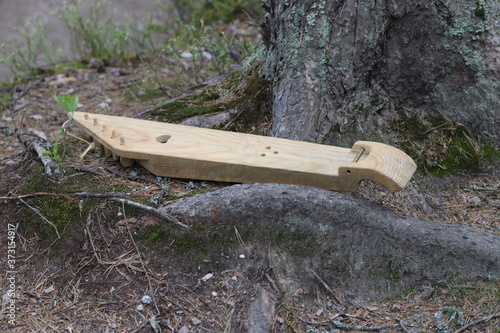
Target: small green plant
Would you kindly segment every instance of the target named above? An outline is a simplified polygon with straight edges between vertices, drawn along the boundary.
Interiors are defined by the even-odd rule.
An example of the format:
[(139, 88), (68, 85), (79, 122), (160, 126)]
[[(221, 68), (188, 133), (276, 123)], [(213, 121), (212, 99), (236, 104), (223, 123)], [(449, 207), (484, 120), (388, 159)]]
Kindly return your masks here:
[(147, 17), (140, 22), (132, 21), (117, 24), (114, 15), (109, 14), (110, 0), (93, 1), (86, 16), (81, 7), (83, 0), (69, 0), (68, 5), (63, 7), (56, 15), (66, 24), (73, 36), (73, 50), (75, 54), (85, 58), (89, 56), (97, 58), (121, 60), (134, 54), (145, 50), (149, 50), (155, 45), (156, 41), (157, 33), (163, 32), (163, 29), (157, 25), (151, 17)]
[(62, 160), (66, 153), (66, 134), (83, 141), (91, 145), (86, 141), (81, 139), (67, 132), (67, 129), (71, 123), (73, 119), (74, 113), (79, 103), (79, 97), (75, 95), (69, 94), (64, 95), (55, 95), (54, 99), (64, 110), (68, 116), (68, 120), (59, 128), (58, 132), (63, 138), (63, 145), (64, 147), (62, 155), (56, 154), (58, 150), (58, 145), (56, 142), (53, 147), (52, 152), (48, 151), (43, 153), (48, 154), (55, 160), (60, 164)]
[(181, 66), (185, 74), (194, 81), (193, 83), (199, 84), (206, 80), (211, 75), (220, 73), (224, 71), (248, 57), (254, 52), (254, 45), (242, 36), (226, 34), (225, 33), (205, 24), (202, 19), (196, 24), (178, 22), (178, 27), (173, 38), (168, 40), (165, 47), (165, 53), (176, 59), (175, 66)]
[(90, 7), (88, 17), (84, 17), (81, 8), (82, 0), (70, 0), (67, 6), (57, 13), (58, 17), (63, 21), (70, 30), (73, 36), (75, 42), (73, 46), (75, 54), (82, 56), (86, 54), (90, 54), (95, 57), (108, 57), (113, 54), (109, 48), (111, 42), (120, 42), (124, 38), (119, 38), (113, 39), (112, 36), (115, 31), (112, 18), (108, 16), (107, 10), (110, 4), (108, 0), (101, 1), (97, 1)]
[[(173, 0), (172, 2), (175, 7), (180, 19), (182, 23), (193, 23), (201, 19), (210, 24), (228, 23), (238, 19), (243, 20), (247, 19), (250, 16), (255, 17), (262, 16), (263, 14), (262, 0), (229, 0), (207, 1)], [(170, 12), (171, 8), (162, 4), (159, 0), (154, 0), (154, 2), (159, 8)]]
[(43, 63), (49, 64), (61, 62), (66, 59), (65, 55), (52, 44), (47, 38), (44, 28), (43, 22), (34, 18), (28, 18), (22, 26), (12, 29), (12, 37), (7, 39), (0, 47), (0, 65), (5, 66), (9, 70), (11, 75), (15, 76), (19, 73), (30, 73), (35, 72), (37, 66)]
[(48, 155), (56, 162), (60, 165), (62, 164), (62, 157), (59, 153), (59, 145), (56, 141), (52, 146), (52, 149), (47, 151), (42, 152), (43, 154)]
[(69, 94), (65, 94), (67, 95), (56, 95), (54, 96), (54, 100), (65, 110), (67, 114), (69, 119), (62, 126), (58, 131), (63, 137), (66, 133), (66, 129), (72, 121), (74, 113), (78, 105), (79, 101), (79, 97)]
[(61, 156), (61, 162), (66, 153), (66, 134), (89, 145), (88, 147), (80, 157), (81, 158), (87, 154), (94, 146), (94, 144), (89, 142), (70, 133), (67, 130), (73, 119), (74, 113), (79, 103), (79, 97), (75, 95), (69, 94), (64, 95), (55, 95), (54, 99), (64, 110), (68, 114), (68, 119), (61, 127), (58, 131), (61, 136), (63, 136), (63, 144), (64, 146), (63, 153)]
[(67, 94), (65, 95), (56, 95), (55, 94), (54, 99), (68, 114), (72, 119), (72, 117), (78, 105), (79, 101), (79, 97), (75, 95)]

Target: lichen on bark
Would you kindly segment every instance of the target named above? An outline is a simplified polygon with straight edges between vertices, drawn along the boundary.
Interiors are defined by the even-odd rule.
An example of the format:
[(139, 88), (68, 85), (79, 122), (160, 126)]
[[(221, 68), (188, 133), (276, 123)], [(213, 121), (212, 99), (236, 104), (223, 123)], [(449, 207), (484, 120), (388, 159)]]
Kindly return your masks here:
[[(343, 133), (331, 134), (336, 128), (340, 129), (378, 112), (381, 108), (359, 108), (360, 101), (377, 91), (387, 102), (383, 107), (385, 115), (394, 114), (397, 107), (404, 107), (415, 112), (425, 111), (431, 114), (441, 114), (463, 124), (476, 136), (500, 143), (500, 124), (497, 116), (500, 111), (499, 54), (498, 17), (500, 10), (499, 2), (462, 0), (454, 2), (442, 1), (429, 2), (421, 0), (415, 2), (375, 1), (360, 1), (348, 0), (335, 2), (295, 0), (284, 2), (269, 0), (265, 2), (267, 34), (269, 38), (267, 60), (263, 70), (273, 82), (273, 103), (274, 116), (272, 135), (310, 141), (335, 143), (344, 142)], [(371, 136), (369, 127), (366, 136)]]

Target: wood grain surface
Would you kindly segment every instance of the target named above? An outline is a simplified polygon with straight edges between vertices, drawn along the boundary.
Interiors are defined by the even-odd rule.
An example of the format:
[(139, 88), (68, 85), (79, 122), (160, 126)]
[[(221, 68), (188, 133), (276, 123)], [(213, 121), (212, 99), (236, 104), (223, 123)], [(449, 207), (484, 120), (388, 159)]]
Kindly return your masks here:
[(357, 141), (352, 149), (270, 137), (208, 129), (136, 119), (114, 116), (75, 112), (74, 121), (88, 133), (103, 149), (107, 156), (112, 156), (127, 167), (136, 162), (158, 176), (243, 183), (252, 182), (273, 182), (278, 183), (308, 185), (334, 190), (355, 191), (361, 180), (368, 179), (381, 183), (391, 191), (401, 190), (412, 176), (416, 168), (414, 161), (402, 151), (394, 147), (380, 143)]

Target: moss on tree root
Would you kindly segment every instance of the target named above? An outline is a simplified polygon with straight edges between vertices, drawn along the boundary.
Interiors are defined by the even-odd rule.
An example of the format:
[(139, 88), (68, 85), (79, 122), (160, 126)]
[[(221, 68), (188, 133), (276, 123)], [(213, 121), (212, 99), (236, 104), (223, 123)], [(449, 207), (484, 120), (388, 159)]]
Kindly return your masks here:
[(466, 172), (473, 173), (480, 171), (486, 163), (498, 160), (500, 156), (500, 147), (491, 142), (477, 139), (466, 126), (453, 121), (437, 112), (427, 112), (395, 106), (383, 92), (373, 89), (368, 93), (359, 95), (351, 116), (345, 119), (345, 124), (341, 125), (336, 121), (323, 141), (331, 144), (348, 146), (359, 140), (378, 141), (397, 146), (411, 156), (415, 161), (420, 172), (441, 176)]
[(455, 174), (459, 172), (479, 172), (484, 164), (500, 159), (500, 150), (491, 143), (476, 140), (466, 127), (456, 123), (438, 114), (422, 116), (408, 113), (400, 108), (397, 117), (390, 121), (389, 125), (399, 138), (400, 147), (410, 155), (417, 163), (420, 170), (429, 172), (434, 175), (442, 175)]
[(219, 113), (231, 110), (235, 110), (235, 118), (228, 124), (220, 124), (215, 128), (243, 132), (255, 132), (265, 120), (271, 119), (271, 87), (269, 82), (258, 75), (254, 69), (246, 69), (248, 70), (237, 71), (227, 76), (225, 80), (215, 86), (210, 86), (198, 93), (181, 98), (157, 108), (148, 114), (150, 118), (164, 122), (178, 123), (192, 117)]
[(203, 269), (208, 270), (225, 269), (225, 263), (236, 258), (247, 244), (257, 244), (261, 247), (276, 246), (291, 254), (296, 258), (310, 258), (317, 254), (321, 246), (321, 240), (306, 231), (292, 230), (285, 225), (278, 229), (275, 224), (258, 221), (236, 226), (228, 225), (215, 225), (199, 224), (193, 225), (186, 229), (170, 225), (151, 226), (144, 229), (140, 236), (142, 244), (161, 256), (167, 256), (174, 259), (181, 265), (193, 270)]

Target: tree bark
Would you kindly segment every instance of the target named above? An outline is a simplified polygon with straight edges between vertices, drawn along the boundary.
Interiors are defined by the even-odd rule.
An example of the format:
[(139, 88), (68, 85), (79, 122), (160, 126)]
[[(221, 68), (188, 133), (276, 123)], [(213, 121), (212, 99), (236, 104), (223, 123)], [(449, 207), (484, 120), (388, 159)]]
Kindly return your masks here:
[(438, 113), (464, 125), (476, 135), (498, 143), (500, 139), (500, 40), (499, 27), (500, 3), (496, 1), (471, 0), (449, 1), (440, 0), (434, 1), (357, 0), (327, 1), (291, 0), (287, 1), (267, 0), (265, 4), (268, 54), (264, 70), (273, 82), (273, 108), (274, 114), (273, 135), (301, 140), (334, 143), (349, 141), (346, 135), (355, 131), (356, 139), (373, 139), (377, 130), (384, 137), (384, 116), (394, 114), (397, 109), (404, 108), (406, 112), (423, 112)]
[[(318, 276), (332, 288), (345, 288), (364, 300), (396, 295), (409, 286), (415, 286), (424, 281), (436, 281), (449, 278), (475, 280), (480, 276), (486, 279), (500, 276), (500, 238), (465, 226), (402, 216), (368, 201), (348, 194), (301, 186), (270, 184), (246, 184), (233, 186), (173, 202), (162, 209), (190, 226), (205, 224), (231, 230), (236, 227), (241, 238), (240, 242), (253, 249), (247, 256), (245, 275), (250, 271), (262, 271), (268, 266), (272, 267), (280, 285), (290, 295), (301, 289), (310, 295), (314, 295), (316, 288), (322, 288)], [(216, 248), (227, 248), (223, 237), (216, 237)], [(207, 261), (221, 261), (220, 251)], [(258, 269), (256, 265), (266, 266)]]

